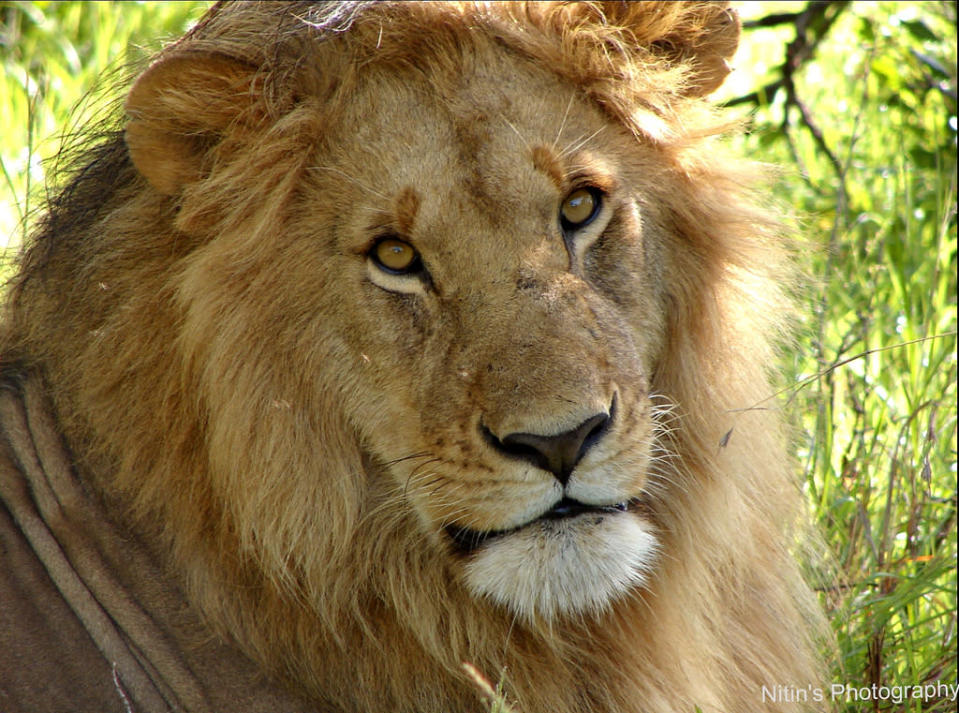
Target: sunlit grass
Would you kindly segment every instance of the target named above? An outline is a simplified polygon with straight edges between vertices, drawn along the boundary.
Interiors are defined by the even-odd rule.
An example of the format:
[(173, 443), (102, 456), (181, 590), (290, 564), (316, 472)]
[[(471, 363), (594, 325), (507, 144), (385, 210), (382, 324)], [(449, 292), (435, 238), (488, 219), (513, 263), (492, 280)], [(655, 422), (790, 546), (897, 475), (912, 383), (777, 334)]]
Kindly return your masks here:
[[(801, 428), (796, 448), (808, 497), (835, 564), (834, 577), (822, 587), (840, 647), (833, 680), (855, 686), (956, 682), (956, 199), (955, 10), (942, 3), (882, 3), (855, 5), (839, 21), (814, 62), (801, 73), (797, 88), (844, 171), (845, 208), (838, 201), (839, 180), (833, 167), (798, 121), (783, 133), (781, 104), (760, 111), (744, 150), (787, 166), (779, 191), (804, 216), (804, 238), (820, 249), (811, 251), (808, 319), (791, 367), (794, 380), (823, 373), (794, 395), (787, 408)], [(908, 702), (902, 710), (955, 710), (950, 700)], [(844, 711), (860, 711), (862, 703), (849, 703)]]
[[(0, 136), (0, 248), (20, 242), (31, 210), (42, 200), (47, 169), (60, 147), (60, 137), (99, 115), (109, 97), (95, 90), (117, 82), (127, 66), (136, 66), (166, 41), (179, 36), (210, 4), (201, 2), (7, 2), (0, 4), (0, 56), (0, 106), (4, 107), (4, 122)], [(112, 70), (112, 78), (104, 79), (106, 71)], [(92, 92), (91, 99), (78, 106)]]

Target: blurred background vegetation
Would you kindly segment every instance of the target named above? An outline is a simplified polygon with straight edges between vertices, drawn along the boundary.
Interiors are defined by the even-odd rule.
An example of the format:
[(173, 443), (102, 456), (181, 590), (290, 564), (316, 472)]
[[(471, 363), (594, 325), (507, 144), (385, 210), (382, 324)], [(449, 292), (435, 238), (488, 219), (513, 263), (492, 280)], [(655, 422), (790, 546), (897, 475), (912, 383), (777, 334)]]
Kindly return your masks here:
[[(740, 3), (746, 27), (743, 47), (736, 59), (737, 77), (721, 96), (734, 112), (750, 112), (752, 132), (741, 142), (746, 154), (784, 166), (775, 193), (799, 214), (812, 280), (807, 293), (808, 307), (790, 367), (794, 388), (786, 394), (786, 411), (798, 424), (796, 451), (806, 493), (825, 538), (832, 569), (818, 583), (840, 645), (833, 681), (857, 686), (956, 683), (956, 4), (951, 2)], [(949, 697), (931, 701), (846, 703), (841, 711), (956, 711)]]
[[(831, 680), (856, 686), (956, 683), (956, 150), (956, 4), (952, 2), (735, 2), (745, 22), (744, 40), (731, 79), (717, 97), (746, 122), (751, 131), (737, 142), (748, 156), (782, 166), (773, 193), (799, 215), (809, 281), (802, 325), (788, 365), (782, 404), (796, 424), (797, 472), (825, 539), (825, 554), (811, 572), (840, 643)], [(48, 188), (47, 179), (62, 137), (105, 112), (113, 87), (156, 49), (188, 28), (210, 4), (205, 2), (0, 2), (0, 102), (4, 116), (0, 146), (0, 241), (15, 250)], [(955, 711), (955, 703), (943, 700), (839, 704), (839, 711)]]

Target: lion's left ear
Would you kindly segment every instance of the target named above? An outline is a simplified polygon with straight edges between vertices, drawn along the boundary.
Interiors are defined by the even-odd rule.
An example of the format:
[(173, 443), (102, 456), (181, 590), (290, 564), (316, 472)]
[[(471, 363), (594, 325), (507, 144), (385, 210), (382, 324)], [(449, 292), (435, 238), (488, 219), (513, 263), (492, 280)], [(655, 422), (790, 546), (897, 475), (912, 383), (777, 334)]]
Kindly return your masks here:
[(717, 90), (731, 70), (729, 63), (738, 47), (741, 27), (738, 15), (728, 2), (634, 2), (613, 1), (600, 3), (607, 22), (627, 29), (636, 39), (638, 45), (670, 62), (686, 64), (690, 70), (683, 93), (689, 96), (703, 96)]
[(177, 195), (189, 184), (201, 179), (205, 174), (209, 149), (218, 143), (229, 126), (239, 120), (255, 102), (255, 71), (253, 67), (237, 60), (208, 52), (184, 51), (158, 60), (140, 76), (129, 93), (125, 106), (129, 118), (125, 132), (125, 140), (135, 167), (159, 193)]

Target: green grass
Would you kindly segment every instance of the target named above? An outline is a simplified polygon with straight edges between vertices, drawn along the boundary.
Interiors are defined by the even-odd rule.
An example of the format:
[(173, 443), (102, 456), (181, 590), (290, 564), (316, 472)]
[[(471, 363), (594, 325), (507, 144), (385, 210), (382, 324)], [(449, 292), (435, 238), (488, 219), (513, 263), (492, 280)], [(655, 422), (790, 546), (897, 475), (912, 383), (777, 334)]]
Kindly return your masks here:
[[(783, 131), (783, 105), (777, 101), (755, 113), (752, 134), (741, 141), (744, 152), (785, 167), (774, 192), (801, 215), (811, 277), (798, 342), (786, 371), (793, 387), (783, 404), (796, 426), (797, 469), (828, 550), (817, 579), (840, 646), (831, 680), (857, 686), (956, 682), (956, 44), (955, 4), (885, 2), (850, 5), (797, 79), (797, 88), (836, 159), (832, 162), (792, 114), (792, 126)], [(45, 164), (59, 150), (58, 136), (98, 113), (100, 99), (88, 100), (79, 113), (72, 108), (91, 90), (102, 85), (101, 73), (146, 56), (197, 18), (207, 3), (1, 3), (0, 96), (6, 119), (0, 143), (0, 236), (16, 244), (44, 192)], [(727, 97), (758, 86), (779, 60), (789, 28), (748, 32)], [(906, 712), (955, 710), (951, 701), (909, 701), (891, 710)], [(769, 11), (768, 2), (741, 8), (754, 16)], [(508, 711), (500, 694), (492, 691), (493, 710)], [(862, 704), (847, 703), (841, 713), (863, 710)]]
[(102, 93), (121, 81), (127, 67), (137, 66), (162, 46), (162, 42), (179, 36), (210, 4), (205, 2), (0, 2), (0, 103), (4, 108), (4, 123), (0, 145), (0, 248), (20, 241), (30, 212), (43, 196), (46, 172), (60, 147), (60, 136), (75, 131), (102, 110), (109, 97)]
[[(759, 110), (743, 150), (786, 166), (778, 191), (804, 217), (804, 234), (811, 244), (809, 310), (790, 371), (796, 383), (821, 373), (791, 395), (787, 410), (799, 420), (798, 456), (811, 508), (823, 531), (835, 568), (821, 588), (840, 646), (833, 681), (858, 686), (956, 682), (956, 75), (955, 6), (947, 3), (855, 3), (839, 20), (813, 62), (797, 77), (797, 89), (841, 169), (840, 174), (793, 112), (792, 125), (784, 130), (782, 102)], [(902, 703), (901, 711), (953, 711), (956, 705), (948, 700)], [(863, 703), (847, 703), (842, 711), (862, 711)]]

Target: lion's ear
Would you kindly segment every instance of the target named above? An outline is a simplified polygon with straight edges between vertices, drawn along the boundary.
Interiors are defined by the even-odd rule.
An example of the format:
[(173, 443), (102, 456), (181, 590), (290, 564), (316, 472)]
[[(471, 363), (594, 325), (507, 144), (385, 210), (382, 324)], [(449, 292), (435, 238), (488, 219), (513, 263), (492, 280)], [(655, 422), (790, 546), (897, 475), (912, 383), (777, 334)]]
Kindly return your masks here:
[(638, 45), (670, 62), (686, 64), (691, 69), (683, 93), (689, 96), (703, 96), (717, 90), (731, 70), (729, 63), (738, 47), (741, 27), (738, 15), (728, 2), (602, 2), (602, 9), (608, 22), (626, 28), (636, 39)]
[(255, 100), (254, 68), (236, 60), (211, 53), (186, 51), (158, 60), (139, 77), (128, 96), (125, 106), (129, 118), (125, 131), (125, 139), (133, 164), (155, 189), (164, 194), (173, 195), (203, 176), (205, 159), (209, 148), (217, 142), (227, 128), (239, 119)]

